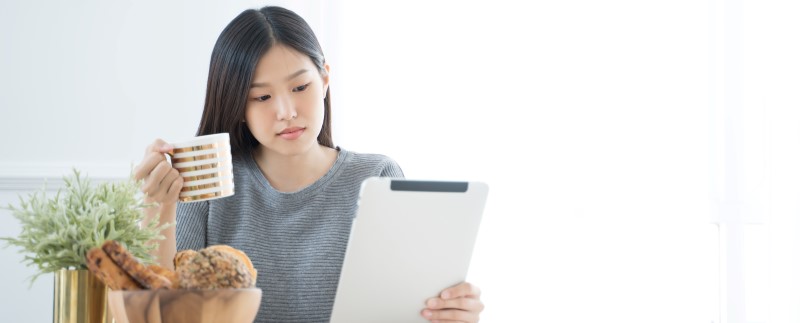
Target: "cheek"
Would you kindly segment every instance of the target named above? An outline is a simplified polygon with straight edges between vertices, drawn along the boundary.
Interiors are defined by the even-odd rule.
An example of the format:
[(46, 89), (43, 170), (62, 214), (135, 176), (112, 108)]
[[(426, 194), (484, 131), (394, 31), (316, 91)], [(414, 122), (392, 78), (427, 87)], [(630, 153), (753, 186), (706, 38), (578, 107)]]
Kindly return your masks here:
[(321, 118), (324, 114), (324, 95), (322, 92), (322, 88), (314, 88), (314, 90), (310, 91), (304, 99), (304, 104), (307, 108), (307, 111), (312, 114)]
[(324, 118), (324, 103), (321, 97), (311, 96), (304, 100), (303, 104), (304, 108), (303, 111), (309, 121), (313, 122), (314, 126), (321, 126)]
[(248, 107), (245, 112), (245, 119), (248, 127), (253, 134), (256, 135), (269, 129), (270, 129), (271, 120), (267, 114), (267, 109), (263, 109), (253, 108)]
[(250, 108), (246, 109), (244, 119), (245, 117), (246, 126), (247, 124), (248, 128), (251, 128), (251, 133), (253, 129), (249, 126), (257, 119), (254, 114), (255, 114)]

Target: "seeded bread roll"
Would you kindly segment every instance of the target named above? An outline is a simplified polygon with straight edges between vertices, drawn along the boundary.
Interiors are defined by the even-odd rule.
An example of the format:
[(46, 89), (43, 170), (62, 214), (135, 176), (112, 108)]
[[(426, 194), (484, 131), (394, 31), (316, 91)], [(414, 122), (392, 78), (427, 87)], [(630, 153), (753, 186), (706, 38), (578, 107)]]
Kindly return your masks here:
[(187, 249), (177, 252), (173, 260), (173, 262), (176, 272), (178, 268), (178, 267), (182, 266), (185, 262), (194, 257), (197, 253), (195, 250)]
[(197, 252), (193, 257), (182, 263), (177, 269), (181, 288), (192, 289), (247, 288), (255, 286), (255, 281), (248, 267), (236, 256), (231, 253), (207, 248)]
[(257, 271), (254, 267), (249, 257), (242, 251), (234, 248), (228, 245), (214, 245), (207, 247), (207, 249), (216, 250), (230, 253), (236, 257), (246, 265), (251, 274), (253, 281), (257, 281)]

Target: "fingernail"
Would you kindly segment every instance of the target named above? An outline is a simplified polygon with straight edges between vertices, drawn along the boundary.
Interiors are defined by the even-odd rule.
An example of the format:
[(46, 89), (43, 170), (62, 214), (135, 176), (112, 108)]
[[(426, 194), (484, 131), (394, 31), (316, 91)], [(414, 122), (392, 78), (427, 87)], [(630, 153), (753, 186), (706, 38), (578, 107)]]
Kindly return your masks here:
[(437, 306), (438, 305), (438, 301), (435, 299), (431, 299), (426, 303), (428, 303), (428, 307), (430, 307), (432, 308)]
[(441, 297), (444, 299), (448, 299), (450, 296), (450, 292), (448, 291), (444, 291), (443, 293), (442, 291)]
[(430, 318), (432, 316), (432, 312), (428, 310), (424, 310), (423, 313), (424, 316)]

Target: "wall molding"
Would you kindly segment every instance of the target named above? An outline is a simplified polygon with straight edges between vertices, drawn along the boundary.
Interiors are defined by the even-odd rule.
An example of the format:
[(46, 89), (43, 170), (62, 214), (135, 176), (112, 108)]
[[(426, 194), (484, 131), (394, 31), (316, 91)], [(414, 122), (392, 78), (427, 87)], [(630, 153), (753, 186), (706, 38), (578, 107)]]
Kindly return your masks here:
[(52, 162), (48, 163), (34, 162), (30, 163), (14, 162), (0, 162), (0, 191), (39, 191), (45, 189), (49, 191), (54, 191), (64, 187), (64, 177), (72, 174), (73, 168), (79, 171), (81, 176), (87, 176), (93, 183), (124, 180), (128, 177), (134, 166), (126, 162), (115, 163), (77, 162)]

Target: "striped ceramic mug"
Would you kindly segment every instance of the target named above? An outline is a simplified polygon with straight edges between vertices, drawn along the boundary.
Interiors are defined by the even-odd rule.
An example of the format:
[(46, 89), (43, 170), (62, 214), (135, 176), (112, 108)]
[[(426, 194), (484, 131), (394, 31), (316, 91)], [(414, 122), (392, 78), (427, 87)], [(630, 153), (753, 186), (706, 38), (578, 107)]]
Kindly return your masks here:
[(200, 136), (184, 141), (172, 143), (173, 148), (168, 154), (171, 158), (172, 166), (180, 173), (184, 181), (183, 187), (179, 195), (179, 200), (185, 202), (204, 201), (234, 195), (234, 188), (229, 133), (220, 133), (209, 135)]

